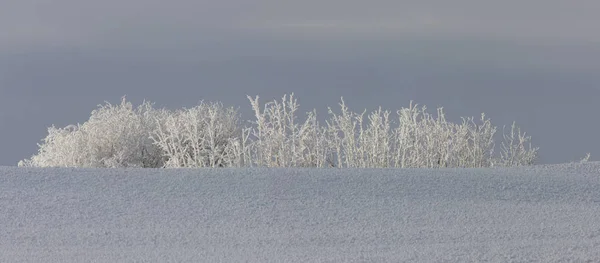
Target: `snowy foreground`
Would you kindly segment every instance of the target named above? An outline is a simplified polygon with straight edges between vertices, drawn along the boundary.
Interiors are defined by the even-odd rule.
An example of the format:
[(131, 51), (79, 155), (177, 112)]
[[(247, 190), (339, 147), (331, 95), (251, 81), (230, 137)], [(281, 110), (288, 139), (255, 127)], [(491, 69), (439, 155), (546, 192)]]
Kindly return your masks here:
[(0, 262), (277, 262), (465, 262), (480, 261), (503, 262), (600, 262), (600, 163), (588, 163), (504, 169), (392, 170), (286, 169), (126, 169), (41, 169), (0, 167)]

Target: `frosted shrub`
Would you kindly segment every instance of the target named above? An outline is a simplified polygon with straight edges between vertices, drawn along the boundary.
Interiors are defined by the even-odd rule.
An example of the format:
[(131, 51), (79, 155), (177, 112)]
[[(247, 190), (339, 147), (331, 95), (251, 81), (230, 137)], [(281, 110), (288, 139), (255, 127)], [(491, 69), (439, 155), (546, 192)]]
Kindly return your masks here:
[(389, 116), (391, 112), (387, 111), (382, 111), (381, 107), (376, 111), (372, 112), (368, 117), (369, 123), (366, 129), (359, 134), (360, 140), (360, 145), (363, 145), (362, 154), (364, 161), (362, 166), (367, 167), (376, 167), (385, 168), (390, 167), (391, 154), (392, 150), (392, 146), (391, 142), (393, 138), (391, 133), (391, 129), (390, 125), (391, 121)]
[(330, 108), (328, 108), (330, 118), (327, 122), (327, 139), (337, 158), (336, 167), (358, 167), (360, 162), (359, 157), (360, 144), (359, 143), (359, 129), (362, 129), (362, 123), (364, 112), (360, 114), (357, 114), (350, 111), (342, 98), (340, 103), (341, 113), (337, 114)]
[(29, 159), (23, 160), (19, 162), (18, 166), (47, 167), (51, 167), (55, 166), (64, 167), (73, 167), (82, 166), (82, 159), (84, 159), (87, 154), (87, 149), (83, 148), (86, 142), (80, 132), (77, 132), (78, 126), (71, 125), (64, 128), (57, 128), (53, 126), (48, 129), (48, 135), (43, 139), (43, 143), (37, 145), (39, 146), (38, 154), (33, 156)]
[(255, 115), (256, 120), (251, 123), (255, 125), (248, 130), (251, 140), (248, 150), (252, 165), (271, 167), (324, 167), (326, 163), (327, 148), (323, 129), (320, 128), (317, 121), (316, 111), (309, 112), (304, 123), (300, 124), (296, 122), (296, 112), (299, 106), (292, 93), (290, 96), (284, 95), (281, 102), (276, 101), (268, 102), (261, 108), (258, 96), (254, 98), (248, 97)]
[(198, 106), (188, 109), (183, 109), (170, 113), (151, 133), (150, 137), (156, 146), (160, 148), (166, 160), (164, 167), (212, 167), (241, 166), (242, 150), (239, 145), (240, 130), (237, 112), (232, 108), (224, 108), (221, 103), (207, 103), (201, 102)]
[(239, 121), (236, 111), (231, 108), (226, 109), (219, 103), (203, 103), (193, 108), (174, 111), (155, 110), (148, 101), (136, 108), (123, 98), (120, 105), (104, 104), (92, 112), (89, 120), (82, 124), (59, 128), (52, 127), (48, 129), (48, 134), (41, 144), (38, 153), (30, 159), (19, 162), (19, 166), (52, 167), (103, 167), (107, 168), (124, 167), (203, 167), (240, 166), (242, 162), (243, 147), (239, 140)]
[(509, 167), (516, 166), (530, 165), (534, 163), (536, 159), (538, 148), (531, 147), (531, 137), (526, 135), (526, 133), (522, 133), (519, 127), (513, 122), (509, 133), (503, 135), (504, 141), (502, 142), (502, 146), (499, 163), (500, 165)]
[(48, 134), (40, 145), (39, 152), (30, 159), (20, 162), (20, 166), (53, 167), (155, 167), (161, 165), (162, 159), (161, 154), (149, 138), (150, 131), (156, 126), (156, 122), (151, 103), (145, 102), (135, 110), (131, 103), (123, 99), (120, 105), (112, 105), (108, 102), (92, 112), (90, 119), (82, 124), (68, 126), (64, 128), (58, 128), (52, 127), (48, 129)]
[(505, 135), (507, 139), (514, 138), (506, 143), (507, 149), (497, 161), (494, 157), (494, 136), (497, 130), (483, 114), (477, 123), (474, 118), (464, 118), (461, 124), (450, 123), (446, 120), (443, 108), (438, 108), (436, 116), (428, 113), (426, 107), (419, 107), (411, 102), (408, 108), (403, 108), (397, 111), (398, 119), (396, 128), (391, 127), (395, 124), (389, 119), (390, 111), (384, 111), (380, 108), (368, 115), (368, 123), (364, 123), (363, 119), (364, 113), (359, 114), (351, 112), (342, 100), (340, 104), (341, 112), (337, 115), (330, 107), (329, 111), (331, 118), (327, 122), (327, 139), (330, 150), (337, 158), (334, 166), (343, 167), (375, 167), (382, 168), (391, 167), (408, 168), (412, 167), (416, 168), (427, 167), (431, 168), (450, 167), (488, 167), (493, 166), (495, 162), (511, 166), (532, 164), (537, 154), (537, 149), (528, 148), (524, 145), (530, 138), (518, 133), (517, 137)]

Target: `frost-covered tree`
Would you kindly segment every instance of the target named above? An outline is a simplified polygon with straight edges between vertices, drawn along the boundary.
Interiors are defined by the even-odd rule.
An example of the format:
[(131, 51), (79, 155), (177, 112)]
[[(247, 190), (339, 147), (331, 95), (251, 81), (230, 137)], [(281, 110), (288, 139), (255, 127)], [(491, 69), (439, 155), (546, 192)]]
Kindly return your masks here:
[(156, 146), (161, 150), (166, 160), (164, 167), (206, 167), (241, 166), (242, 150), (239, 145), (240, 126), (237, 111), (232, 108), (226, 108), (220, 103), (209, 103), (201, 102), (198, 106), (188, 109), (183, 109), (169, 113), (163, 121), (151, 132), (150, 137)]
[(224, 108), (221, 103), (203, 103), (193, 108), (174, 111), (153, 109), (152, 103), (146, 102), (136, 108), (124, 98), (120, 105), (104, 104), (92, 112), (90, 119), (82, 124), (73, 125), (63, 128), (49, 127), (47, 136), (39, 146), (39, 152), (30, 159), (21, 161), (19, 166), (53, 167), (197, 167), (241, 166), (244, 145), (240, 145), (239, 120), (237, 113), (233, 108)]
[(38, 154), (34, 155), (31, 159), (20, 162), (20, 166), (53, 167), (153, 167), (160, 166), (163, 160), (159, 150), (149, 138), (150, 132), (155, 129), (157, 115), (148, 101), (136, 108), (123, 98), (120, 105), (112, 105), (108, 102), (92, 112), (89, 120), (82, 124), (68, 126), (64, 128), (49, 127), (47, 136), (39, 146)]
[(253, 126), (248, 130), (252, 137), (248, 153), (251, 157), (251, 163), (258, 166), (275, 167), (324, 167), (326, 164), (327, 147), (324, 134), (324, 130), (320, 128), (317, 120), (316, 111), (308, 112), (306, 120), (302, 123), (298, 123), (296, 113), (300, 106), (292, 93), (290, 96), (284, 95), (281, 102), (275, 100), (267, 103), (261, 107), (258, 96), (254, 98), (248, 97), (255, 115), (256, 120), (252, 122)]
[[(507, 157), (501, 157), (499, 162), (494, 156), (494, 137), (496, 129), (483, 113), (478, 123), (474, 118), (464, 118), (461, 124), (447, 122), (443, 108), (438, 108), (436, 116), (428, 113), (425, 106), (420, 108), (411, 102), (408, 108), (403, 108), (397, 111), (398, 122), (394, 124), (390, 119), (388, 111), (384, 111), (380, 108), (367, 116), (368, 123), (363, 121), (364, 112), (359, 114), (351, 112), (342, 99), (340, 104), (341, 112), (337, 115), (330, 107), (329, 111), (331, 118), (327, 121), (328, 141), (330, 149), (337, 157), (335, 165), (341, 167), (377, 167), (381, 168), (390, 167), (408, 168), (413, 167), (417, 168), (422, 167), (436, 168), (445, 167), (489, 167), (496, 163), (506, 163)], [(508, 145), (513, 145), (510, 154), (506, 153), (502, 156), (511, 156), (511, 162), (505, 165), (522, 165), (531, 164), (535, 158), (537, 149), (531, 150), (525, 148), (524, 143), (529, 138), (522, 135), (518, 145), (511, 141)]]

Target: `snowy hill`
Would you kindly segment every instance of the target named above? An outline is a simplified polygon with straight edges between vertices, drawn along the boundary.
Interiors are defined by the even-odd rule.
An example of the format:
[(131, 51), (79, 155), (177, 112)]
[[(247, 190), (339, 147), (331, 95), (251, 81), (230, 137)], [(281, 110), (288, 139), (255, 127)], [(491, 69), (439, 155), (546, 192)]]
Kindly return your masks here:
[(0, 262), (241, 262), (469, 262), (476, 261), (509, 262), (600, 261), (600, 163), (595, 163), (572, 164), (503, 169), (450, 169), (446, 170), (416, 169), (68, 169), (0, 168)]

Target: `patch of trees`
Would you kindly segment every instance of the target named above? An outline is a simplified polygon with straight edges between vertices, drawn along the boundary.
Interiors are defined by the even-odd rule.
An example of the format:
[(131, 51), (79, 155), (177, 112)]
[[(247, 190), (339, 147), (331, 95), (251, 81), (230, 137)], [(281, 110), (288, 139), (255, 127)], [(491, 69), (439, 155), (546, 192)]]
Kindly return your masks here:
[(201, 102), (195, 107), (175, 110), (157, 109), (149, 101), (135, 107), (124, 98), (118, 106), (107, 103), (92, 112), (89, 120), (83, 123), (62, 128), (50, 127), (47, 135), (39, 145), (39, 152), (30, 158), (19, 162), (19, 166), (40, 167), (100, 167), (109, 168), (128, 167), (165, 168), (188, 167), (312, 167), (393, 168), (490, 167), (532, 165), (536, 159), (538, 149), (531, 146), (531, 137), (522, 132), (514, 123), (509, 129), (503, 129), (502, 140), (498, 146), (494, 139), (498, 130), (484, 114), (477, 118), (462, 118), (462, 123), (447, 122), (443, 108), (438, 108), (434, 114), (413, 103), (395, 112), (379, 109), (370, 113), (350, 111), (342, 98), (337, 112), (329, 107), (327, 120), (323, 123), (318, 122), (316, 110), (308, 112), (302, 121), (297, 117), (299, 105), (293, 94), (261, 105), (258, 97), (248, 97), (255, 117), (248, 125), (243, 125), (237, 110), (217, 102)]

